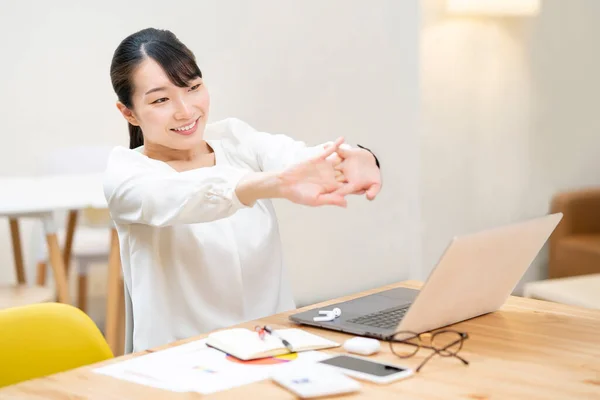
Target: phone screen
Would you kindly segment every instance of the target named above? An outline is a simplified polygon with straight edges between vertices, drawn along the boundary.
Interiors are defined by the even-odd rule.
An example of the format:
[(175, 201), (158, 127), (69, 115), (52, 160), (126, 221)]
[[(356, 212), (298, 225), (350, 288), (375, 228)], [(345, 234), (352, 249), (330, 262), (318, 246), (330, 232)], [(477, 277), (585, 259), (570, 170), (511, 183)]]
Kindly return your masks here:
[(320, 361), (320, 363), (347, 369), (372, 375), (380, 377), (388, 376), (396, 373), (405, 371), (405, 369), (389, 365), (382, 364), (343, 355)]

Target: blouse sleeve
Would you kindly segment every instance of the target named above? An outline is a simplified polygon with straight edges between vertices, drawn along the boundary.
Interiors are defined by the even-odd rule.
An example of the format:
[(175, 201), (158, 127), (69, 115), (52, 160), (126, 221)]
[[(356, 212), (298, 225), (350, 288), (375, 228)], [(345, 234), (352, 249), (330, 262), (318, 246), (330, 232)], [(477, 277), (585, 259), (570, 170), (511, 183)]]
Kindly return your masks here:
[(273, 134), (258, 131), (245, 122), (234, 118), (228, 118), (226, 123), (217, 128), (223, 136), (229, 136), (237, 146), (241, 148), (240, 153), (245, 152), (254, 157), (260, 171), (280, 171), (292, 165), (306, 160), (323, 152), (326, 146), (333, 142), (322, 143), (315, 146), (309, 146), (303, 141), (295, 140), (288, 136), (283, 134)]
[(166, 226), (176, 224), (186, 224), (212, 221), (230, 216), (239, 209), (246, 207), (236, 196), (235, 189), (240, 179), (250, 171), (225, 165), (219, 165), (209, 168), (200, 168), (183, 172), (177, 172), (169, 167), (161, 168), (149, 163), (144, 156), (134, 151), (120, 147), (113, 150), (110, 156), (104, 178), (104, 190), (111, 216), (115, 222), (127, 224), (145, 224), (155, 226)]

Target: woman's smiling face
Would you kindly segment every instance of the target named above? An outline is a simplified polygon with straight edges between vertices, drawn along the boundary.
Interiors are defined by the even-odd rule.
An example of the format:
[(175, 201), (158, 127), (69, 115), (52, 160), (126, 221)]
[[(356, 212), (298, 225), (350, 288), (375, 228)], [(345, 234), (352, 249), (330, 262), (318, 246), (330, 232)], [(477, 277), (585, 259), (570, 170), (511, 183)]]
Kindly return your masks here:
[(133, 86), (132, 103), (133, 108), (129, 109), (122, 104), (118, 104), (119, 109), (130, 123), (138, 126), (142, 129), (145, 145), (155, 145), (177, 150), (189, 150), (197, 146), (202, 142), (210, 105), (210, 97), (201, 77), (197, 77), (190, 80), (187, 86), (179, 87), (172, 82), (158, 63), (148, 56), (134, 71), (132, 79)]

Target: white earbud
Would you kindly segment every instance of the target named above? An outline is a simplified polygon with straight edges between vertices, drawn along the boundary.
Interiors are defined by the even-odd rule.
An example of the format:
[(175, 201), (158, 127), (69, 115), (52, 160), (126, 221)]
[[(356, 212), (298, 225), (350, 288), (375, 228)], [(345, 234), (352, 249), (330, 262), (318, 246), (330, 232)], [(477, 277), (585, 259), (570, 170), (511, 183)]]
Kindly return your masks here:
[(335, 317), (331, 316), (333, 315), (329, 315), (327, 316), (317, 317), (313, 317), (313, 321), (317, 322), (328, 321), (333, 321)]
[(318, 313), (323, 316), (312, 317), (315, 322), (328, 321), (332, 321), (336, 318), (340, 316), (341, 316), (341, 310), (337, 307), (330, 311), (328, 310), (320, 310)]

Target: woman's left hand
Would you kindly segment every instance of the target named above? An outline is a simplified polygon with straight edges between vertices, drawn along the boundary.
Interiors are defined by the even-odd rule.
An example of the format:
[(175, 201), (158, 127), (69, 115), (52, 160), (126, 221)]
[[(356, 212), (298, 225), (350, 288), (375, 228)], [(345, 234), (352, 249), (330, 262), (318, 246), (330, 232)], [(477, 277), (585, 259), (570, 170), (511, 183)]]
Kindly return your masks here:
[(339, 157), (339, 161), (335, 162), (335, 169), (341, 172), (344, 186), (337, 191), (344, 195), (349, 194), (366, 194), (367, 200), (374, 200), (377, 195), (380, 191), (382, 186), (380, 169), (376, 164), (374, 156), (369, 151), (359, 148), (348, 148), (343, 145), (336, 150)]

